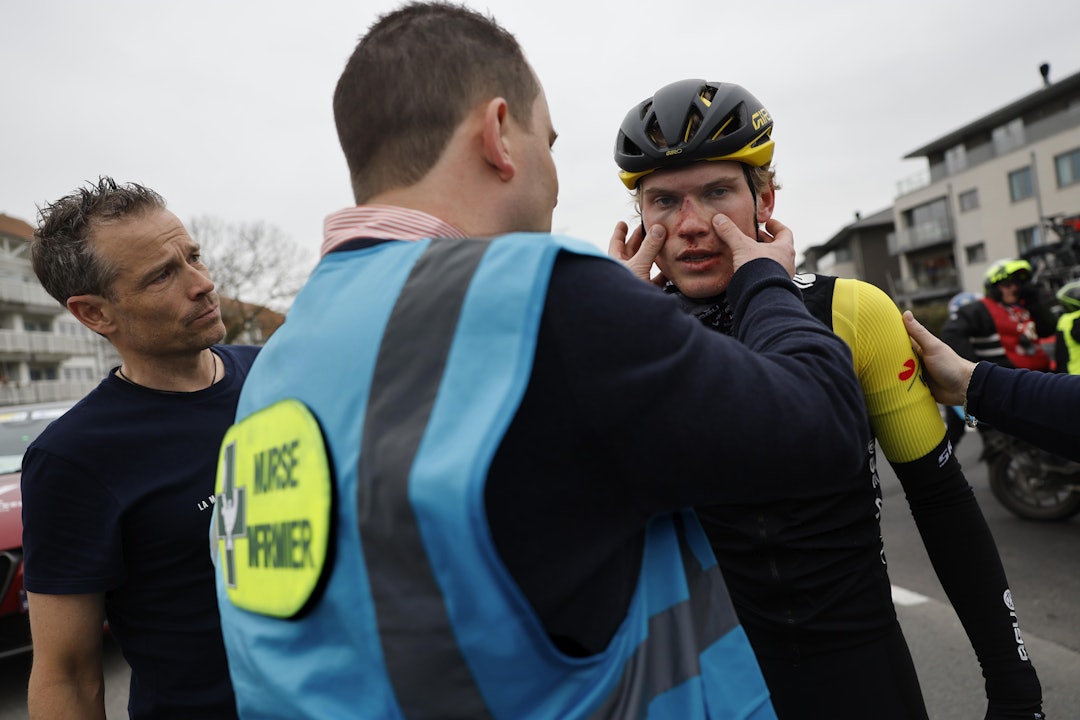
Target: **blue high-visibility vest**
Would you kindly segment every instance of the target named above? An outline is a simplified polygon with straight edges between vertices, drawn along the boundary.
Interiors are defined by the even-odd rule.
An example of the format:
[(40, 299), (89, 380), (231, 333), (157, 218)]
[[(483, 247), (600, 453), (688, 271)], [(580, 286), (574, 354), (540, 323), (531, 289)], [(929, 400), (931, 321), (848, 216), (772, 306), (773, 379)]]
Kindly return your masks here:
[[(218, 597), (228, 658), (241, 716), (255, 718), (673, 718), (775, 719), (761, 673), (734, 611), (710, 547), (692, 511), (657, 516), (649, 523), (639, 580), (624, 620), (605, 652), (584, 658), (561, 654), (501, 561), (488, 528), (483, 501), (487, 470), (527, 388), (550, 274), (558, 252), (599, 254), (588, 246), (548, 235), (516, 234), (492, 240), (393, 241), (325, 256), (251, 370), (240, 399), (235, 429), (247, 427), (220, 470), (213, 540), (217, 556)], [(280, 423), (255, 421), (286, 398), (307, 409), (324, 436), (332, 512), (322, 516), (325, 499), (278, 502), (273, 523), (264, 504), (304, 487), (316, 475), (306, 454), (310, 438), (290, 441)], [(304, 586), (303, 597), (285, 600), (291, 570), (309, 571), (317, 564), (322, 579)], [(330, 542), (325, 557), (307, 547), (325, 530)], [(245, 577), (268, 577), (258, 592), (244, 592)]]

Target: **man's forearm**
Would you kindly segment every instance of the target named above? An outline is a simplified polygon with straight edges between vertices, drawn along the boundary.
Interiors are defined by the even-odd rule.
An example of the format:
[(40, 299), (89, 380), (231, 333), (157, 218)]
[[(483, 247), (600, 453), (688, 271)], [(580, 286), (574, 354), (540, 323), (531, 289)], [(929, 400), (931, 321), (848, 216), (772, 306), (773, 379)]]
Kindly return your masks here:
[(979, 364), (972, 376), (967, 400), (972, 415), (1002, 431), (1016, 436), (1049, 451), (1080, 462), (1080, 427), (1075, 420), (1076, 409), (1080, 404), (1080, 375), (1054, 374), (1001, 367), (985, 362)]

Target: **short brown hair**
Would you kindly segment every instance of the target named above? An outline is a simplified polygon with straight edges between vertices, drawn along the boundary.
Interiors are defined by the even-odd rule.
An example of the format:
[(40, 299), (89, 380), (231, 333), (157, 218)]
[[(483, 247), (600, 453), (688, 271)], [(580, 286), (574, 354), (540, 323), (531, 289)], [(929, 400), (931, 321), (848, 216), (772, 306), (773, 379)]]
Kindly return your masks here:
[(411, 3), (380, 18), (359, 42), (336, 86), (333, 104), (338, 135), (349, 168), (355, 199), (358, 204), (385, 190), (415, 184), (435, 165), (455, 129), (476, 104), (495, 97), (505, 97), (514, 120), (529, 130), (533, 104), (541, 88), (515, 37), (490, 18), (463, 6), (437, 2)]
[(96, 185), (89, 185), (39, 209), (39, 220), (31, 247), (31, 258), (34, 271), (45, 290), (64, 306), (71, 296), (91, 294), (112, 298), (112, 285), (118, 271), (101, 258), (95, 250), (92, 235), (95, 226), (137, 216), (150, 210), (166, 208), (165, 200), (155, 191), (134, 183), (119, 186), (111, 177), (101, 176)]
[(750, 178), (753, 183), (756, 195), (760, 197), (763, 193), (780, 189), (780, 186), (776, 179), (775, 170), (769, 165), (757, 167), (746, 165)]

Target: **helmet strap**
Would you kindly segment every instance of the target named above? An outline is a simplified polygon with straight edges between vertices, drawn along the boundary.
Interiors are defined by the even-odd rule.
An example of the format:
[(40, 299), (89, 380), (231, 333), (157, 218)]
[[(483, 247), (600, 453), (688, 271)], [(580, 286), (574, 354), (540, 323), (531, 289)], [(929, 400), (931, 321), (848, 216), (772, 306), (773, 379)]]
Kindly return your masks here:
[(760, 236), (757, 218), (758, 200), (755, 186), (752, 177), (749, 164), (741, 163), (745, 179), (753, 199), (754, 208), (753, 221), (755, 232), (755, 240), (760, 241)]

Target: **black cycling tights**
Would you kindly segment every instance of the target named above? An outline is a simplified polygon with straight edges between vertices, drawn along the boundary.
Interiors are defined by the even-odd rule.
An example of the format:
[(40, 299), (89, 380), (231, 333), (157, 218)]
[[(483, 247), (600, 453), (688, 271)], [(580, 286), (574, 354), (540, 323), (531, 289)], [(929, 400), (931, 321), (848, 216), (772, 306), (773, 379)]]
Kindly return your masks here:
[(758, 658), (770, 689), (778, 720), (929, 720), (909, 650), (898, 625), (894, 632), (881, 640), (845, 650), (814, 656), (798, 661)]

